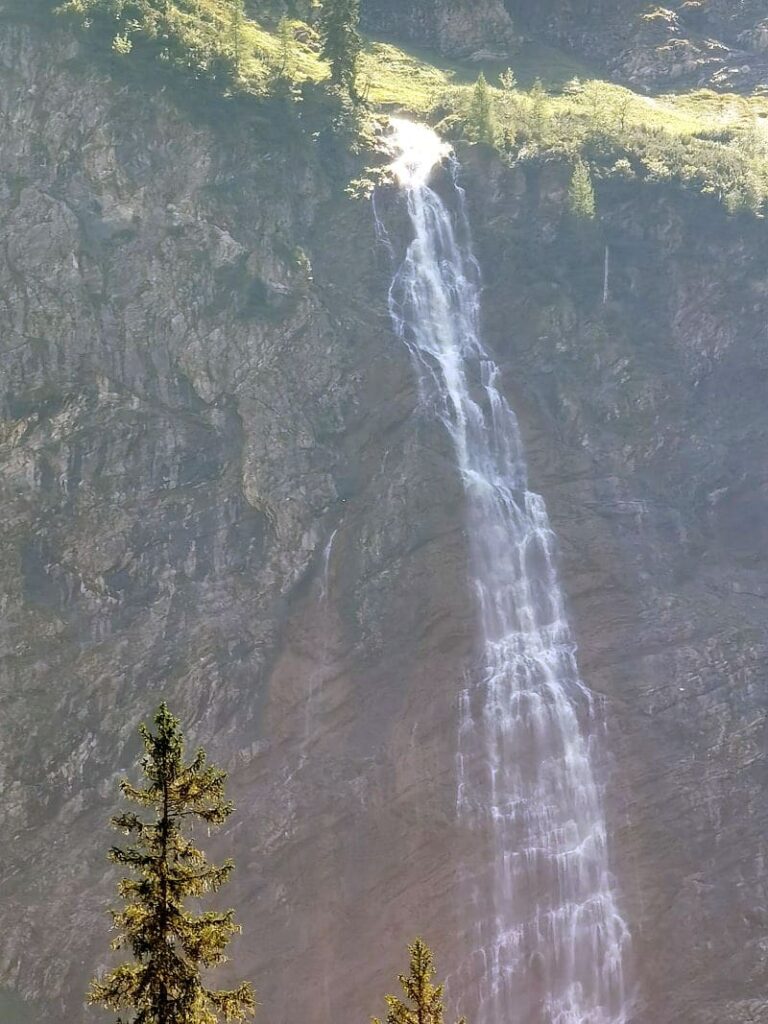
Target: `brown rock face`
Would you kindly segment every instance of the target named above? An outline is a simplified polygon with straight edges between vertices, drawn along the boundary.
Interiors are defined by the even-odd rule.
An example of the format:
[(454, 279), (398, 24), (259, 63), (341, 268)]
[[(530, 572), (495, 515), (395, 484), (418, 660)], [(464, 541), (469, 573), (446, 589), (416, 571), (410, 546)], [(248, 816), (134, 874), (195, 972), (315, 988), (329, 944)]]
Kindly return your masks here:
[[(169, 83), (107, 76), (72, 38), (5, 20), (0, 33), (2, 250), (0, 265), (2, 364), (3, 567), (2, 756), (3, 884), (2, 981), (78, 1022), (86, 977), (103, 959), (108, 937), (104, 908), (114, 880), (104, 866), (117, 776), (136, 759), (136, 724), (165, 695), (195, 740), (230, 767), (239, 816), (221, 848), (235, 846), (246, 935), (235, 954), (239, 970), (254, 974), (274, 1019), (323, 1019), (346, 962), (366, 971), (352, 999), (363, 1018), (414, 929), (429, 926), (430, 887), (451, 892), (451, 767), (453, 683), (471, 634), (459, 531), (459, 493), (444, 438), (413, 419), (414, 387), (406, 354), (390, 335), (385, 303), (389, 267), (375, 244), (370, 207), (333, 193), (311, 148), (296, 139), (264, 137), (268, 120), (232, 128), (233, 112), (199, 98), (194, 117), (176, 106)], [(276, 1009), (288, 975), (301, 961), (302, 1003)]]
[[(634, 934), (634, 957), (639, 986), (639, 1022), (768, 1020), (765, 996), (766, 886), (766, 740), (765, 483), (765, 388), (768, 372), (764, 339), (768, 294), (763, 224), (728, 217), (714, 205), (662, 191), (617, 187), (600, 194), (601, 232), (571, 233), (560, 219), (566, 176), (553, 167), (540, 172), (498, 171), (467, 156), (467, 182), (486, 280), (487, 330), (506, 369), (509, 394), (524, 424), (534, 485), (544, 492), (560, 540), (585, 677), (606, 702), (611, 758), (605, 772), (616, 872)], [(608, 302), (602, 304), (606, 243), (609, 248)]]
[[(280, 111), (234, 112), (198, 94), (187, 104), (164, 78), (145, 82), (93, 63), (77, 40), (6, 19), (0, 22), (0, 399), (2, 658), (0, 662), (1, 983), (37, 1002), (32, 1019), (94, 1021), (81, 1007), (85, 980), (105, 961), (113, 877), (103, 865), (118, 776), (135, 762), (137, 722), (166, 696), (191, 735), (231, 769), (237, 815), (212, 852), (233, 852), (239, 868), (230, 898), (245, 927), (233, 950), (232, 977), (251, 976), (272, 1024), (362, 1020), (380, 1008), (409, 938), (420, 931), (438, 947), (444, 973), (456, 963), (459, 870), (479, 849), (455, 817), (456, 698), (475, 642), (461, 494), (447, 437), (421, 413), (408, 356), (392, 338), (385, 306), (390, 267), (375, 243), (370, 206), (345, 199), (329, 180), (321, 149), (290, 130)], [(618, 184), (599, 197), (606, 236), (574, 233), (563, 216), (567, 174), (554, 166), (527, 175), (466, 152), (465, 175), (485, 285), (486, 328), (526, 435), (533, 486), (545, 495), (558, 533), (585, 678), (605, 700), (608, 757), (601, 763), (622, 909), (634, 930), (639, 1024), (766, 1021), (765, 604), (768, 266), (763, 225), (727, 217), (705, 201)], [(397, 222), (397, 196), (381, 196), (382, 214)], [(605, 243), (610, 249), (608, 303), (602, 304)]]

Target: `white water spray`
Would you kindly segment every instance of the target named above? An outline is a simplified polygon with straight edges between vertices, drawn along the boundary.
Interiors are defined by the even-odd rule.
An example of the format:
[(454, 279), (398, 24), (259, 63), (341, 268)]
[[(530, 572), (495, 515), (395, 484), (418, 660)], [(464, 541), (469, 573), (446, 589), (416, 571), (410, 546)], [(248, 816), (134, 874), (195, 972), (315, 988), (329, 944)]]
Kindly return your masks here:
[(486, 847), (485, 863), (468, 870), (462, 961), (451, 986), (476, 1024), (627, 1024), (623, 963), (629, 933), (616, 907), (608, 865), (606, 827), (590, 751), (597, 726), (592, 697), (581, 681), (555, 562), (555, 541), (542, 497), (528, 490), (526, 465), (516, 417), (499, 389), (500, 372), (480, 339), (480, 274), (472, 252), (463, 194), (453, 175), (445, 202), (427, 183), (450, 150), (427, 127), (393, 121), (392, 170), (405, 194), (414, 237), (390, 288), (390, 310), (396, 333), (407, 345), (419, 370), (422, 400), (433, 408), (451, 436), (465, 490), (473, 576), (481, 638), (481, 666), (460, 699), (457, 808), (461, 820)]

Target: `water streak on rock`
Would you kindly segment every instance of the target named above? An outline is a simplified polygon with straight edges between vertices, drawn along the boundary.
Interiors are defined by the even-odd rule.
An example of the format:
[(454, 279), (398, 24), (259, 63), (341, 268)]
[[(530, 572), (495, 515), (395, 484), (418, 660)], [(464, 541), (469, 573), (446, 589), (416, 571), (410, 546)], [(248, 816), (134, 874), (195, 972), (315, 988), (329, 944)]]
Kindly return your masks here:
[(465, 490), (474, 592), (476, 596), (481, 644), (480, 665), (460, 697), (457, 813), (466, 830), (488, 844), (487, 864), (467, 871), (464, 945), (465, 957), (451, 985), (476, 1024), (624, 1024), (629, 1019), (623, 969), (629, 933), (616, 905), (609, 869), (605, 818), (592, 760), (599, 719), (591, 694), (581, 680), (556, 565), (556, 544), (542, 498), (528, 489), (527, 468), (516, 418), (500, 389), (500, 370), (485, 348), (480, 333), (480, 274), (472, 248), (464, 200), (453, 159), (445, 200), (427, 184), (435, 167), (447, 158), (447, 148), (429, 128), (393, 121), (393, 172), (405, 194), (414, 237), (390, 287), (390, 311), (395, 331), (408, 347), (418, 370), (424, 407), (438, 416), (450, 435)]

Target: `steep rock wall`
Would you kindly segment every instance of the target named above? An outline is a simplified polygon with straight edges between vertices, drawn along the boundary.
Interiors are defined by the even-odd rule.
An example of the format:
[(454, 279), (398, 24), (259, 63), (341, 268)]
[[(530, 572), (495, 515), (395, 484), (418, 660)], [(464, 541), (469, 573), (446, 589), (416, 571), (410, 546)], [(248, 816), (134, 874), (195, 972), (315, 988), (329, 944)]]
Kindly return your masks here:
[(362, 5), (362, 18), (365, 29), (402, 40), (432, 47), (445, 54), (456, 55), (471, 55), (477, 51), (500, 53), (506, 53), (517, 39), (513, 24), (501, 0), (419, 0), (415, 3), (403, 0), (366, 0)]
[(726, 0), (673, 0), (664, 6), (643, 0), (513, 0), (483, 0), (481, 4), (452, 0), (395, 0), (363, 0), (363, 24), (372, 31), (384, 33), (401, 40), (429, 46), (448, 54), (507, 54), (514, 65), (515, 45), (520, 36), (565, 48), (636, 87), (651, 90), (689, 86), (748, 91), (768, 84), (768, 4), (763, 0), (734, 4)]
[[(546, 496), (562, 550), (585, 676), (606, 702), (612, 760), (606, 773), (617, 873), (633, 928), (642, 1022), (768, 1020), (764, 950), (768, 929), (765, 856), (766, 806), (766, 516), (768, 500), (765, 475), (768, 285), (764, 224), (747, 218), (728, 218), (717, 205), (660, 189), (614, 186), (600, 192), (601, 229), (575, 229), (562, 215), (568, 177), (556, 164), (531, 172), (495, 170), (476, 156), (468, 177), (486, 282), (487, 327), (507, 370), (508, 391), (522, 418), (536, 482)], [(607, 300), (604, 304), (605, 245), (609, 245)]]
[[(375, 244), (370, 204), (350, 202), (323, 169), (322, 146), (286, 129), (289, 113), (218, 104), (187, 85), (117, 64), (97, 65), (79, 38), (6, 19), (0, 26), (0, 182), (2, 233), (0, 272), (3, 647), (0, 668), (2, 800), (2, 983), (39, 1002), (38, 1015), (80, 1022), (85, 981), (105, 957), (109, 933), (104, 911), (116, 878), (105, 863), (118, 778), (137, 756), (136, 724), (165, 696), (196, 741), (230, 769), (238, 813), (218, 852), (234, 848), (239, 870), (231, 899), (240, 907), (246, 933), (234, 951), (237, 973), (252, 974), (273, 1020), (329, 1020), (351, 963), (361, 979), (344, 1004), (364, 1020), (417, 926), (427, 926), (428, 887), (450, 888), (455, 867), (445, 835), (452, 816), (453, 679), (470, 641), (457, 488), (444, 438), (411, 422), (416, 399), (407, 356), (391, 337), (385, 301), (389, 266)], [(303, 991), (283, 998), (298, 963)]]

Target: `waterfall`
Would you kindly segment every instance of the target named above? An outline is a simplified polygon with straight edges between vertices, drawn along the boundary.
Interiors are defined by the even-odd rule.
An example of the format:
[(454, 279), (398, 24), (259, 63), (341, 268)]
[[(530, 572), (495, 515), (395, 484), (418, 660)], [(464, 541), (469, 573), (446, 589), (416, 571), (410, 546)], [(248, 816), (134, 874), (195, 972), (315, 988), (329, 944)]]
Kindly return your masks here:
[[(465, 492), (472, 579), (479, 627), (480, 663), (459, 700), (457, 813), (462, 827), (485, 846), (487, 863), (466, 866), (462, 963), (452, 977), (450, 989), (476, 1024), (624, 1024), (628, 1021), (623, 962), (629, 937), (612, 891), (602, 799), (591, 762), (600, 719), (590, 692), (581, 680), (556, 566), (555, 541), (542, 497), (528, 489), (527, 469), (517, 421), (500, 388), (500, 371), (480, 338), (480, 271), (473, 253), (464, 199), (450, 151), (429, 128), (394, 120), (391, 141), (394, 174), (405, 195), (413, 239), (390, 287), (389, 306), (395, 332), (408, 347), (418, 372), (423, 406), (434, 412), (450, 435)], [(447, 159), (452, 171), (444, 200), (428, 183), (433, 170)]]
[(320, 593), (320, 597), (323, 602), (327, 600), (329, 591), (330, 571), (330, 562), (333, 549), (333, 545), (338, 532), (338, 526), (332, 532), (323, 552), (322, 559)]

